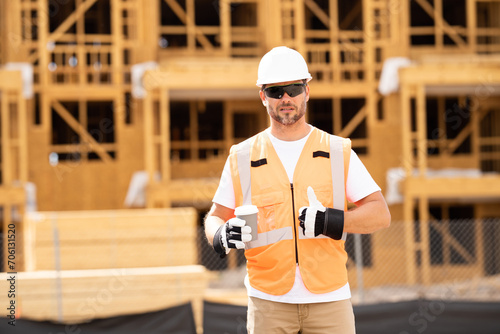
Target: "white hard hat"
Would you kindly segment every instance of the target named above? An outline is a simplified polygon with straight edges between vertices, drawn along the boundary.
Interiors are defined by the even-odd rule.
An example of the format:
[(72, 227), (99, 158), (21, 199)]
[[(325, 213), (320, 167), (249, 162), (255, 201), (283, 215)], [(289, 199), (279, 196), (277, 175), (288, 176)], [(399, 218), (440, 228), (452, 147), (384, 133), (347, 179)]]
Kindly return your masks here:
[(275, 83), (292, 81), (305, 79), (309, 82), (312, 78), (312, 77), (308, 70), (307, 64), (301, 54), (297, 51), (284, 46), (274, 48), (263, 56), (258, 67), (258, 75), (257, 86), (262, 87), (262, 85)]

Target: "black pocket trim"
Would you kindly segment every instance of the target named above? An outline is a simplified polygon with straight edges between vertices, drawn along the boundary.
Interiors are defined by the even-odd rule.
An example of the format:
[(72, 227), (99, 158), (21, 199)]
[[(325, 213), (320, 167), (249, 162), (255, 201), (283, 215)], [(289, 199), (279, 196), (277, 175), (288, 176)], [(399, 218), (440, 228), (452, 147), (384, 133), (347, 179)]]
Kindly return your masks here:
[(330, 158), (330, 156), (329, 152), (321, 151), (317, 151), (313, 152), (313, 158), (319, 157)]
[(251, 167), (258, 167), (264, 165), (268, 164), (267, 163), (267, 159), (265, 158), (255, 161), (251, 161)]

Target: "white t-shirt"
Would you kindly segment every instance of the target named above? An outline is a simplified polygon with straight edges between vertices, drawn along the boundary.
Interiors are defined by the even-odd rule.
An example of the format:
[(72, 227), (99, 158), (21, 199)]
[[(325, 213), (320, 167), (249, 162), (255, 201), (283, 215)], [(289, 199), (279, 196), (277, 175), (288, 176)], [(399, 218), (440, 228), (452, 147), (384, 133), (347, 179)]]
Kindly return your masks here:
[[(298, 304), (305, 303), (313, 303), (335, 301), (347, 299), (351, 297), (349, 285), (348, 283), (343, 287), (335, 291), (323, 294), (315, 294), (310, 292), (305, 286), (302, 280), (298, 266), (297, 265), (294, 285), (290, 291), (283, 295), (271, 295), (260, 291), (250, 286), (248, 279), (248, 274), (245, 280), (245, 285), (249, 296), (273, 301)], [(350, 161), (346, 186), (346, 195), (348, 201), (354, 203), (375, 192), (381, 190), (375, 182), (355, 152), (351, 151)], [(296, 141), (283, 141), (276, 138), (270, 133), (270, 128), (266, 131), (279, 158), (284, 166), (291, 184), (293, 180), (294, 170), (304, 146), (311, 132), (305, 137)], [(213, 198), (213, 202), (231, 209), (235, 209), (235, 197), (228, 159), (225, 164), (217, 191)]]

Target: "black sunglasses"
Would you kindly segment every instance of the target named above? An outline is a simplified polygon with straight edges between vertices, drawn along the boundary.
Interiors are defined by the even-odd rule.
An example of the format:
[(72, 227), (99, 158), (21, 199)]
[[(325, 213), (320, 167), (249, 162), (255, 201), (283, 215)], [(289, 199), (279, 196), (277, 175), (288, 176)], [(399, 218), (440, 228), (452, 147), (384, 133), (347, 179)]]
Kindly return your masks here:
[(263, 90), (266, 96), (270, 98), (279, 99), (283, 98), (285, 91), (290, 97), (294, 97), (304, 92), (305, 90), (306, 84), (304, 83), (293, 83), (295, 84), (291, 84), (282, 86), (274, 86), (268, 87)]

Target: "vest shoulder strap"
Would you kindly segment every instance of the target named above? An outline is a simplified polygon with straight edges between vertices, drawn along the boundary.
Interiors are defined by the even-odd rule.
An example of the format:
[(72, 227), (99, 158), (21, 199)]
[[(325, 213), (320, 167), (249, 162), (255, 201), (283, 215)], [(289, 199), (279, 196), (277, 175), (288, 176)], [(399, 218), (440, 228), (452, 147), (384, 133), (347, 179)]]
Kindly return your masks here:
[[(332, 178), (333, 190), (333, 209), (345, 210), (346, 206), (345, 190), (351, 145), (351, 140), (340, 137), (334, 135), (330, 135), (330, 157)], [(346, 241), (346, 233), (344, 232), (342, 236), (342, 240)]]
[(250, 152), (254, 137), (252, 137), (240, 143), (235, 147), (236, 153), (236, 157), (238, 168), (239, 177), (243, 200), (243, 205), (248, 205), (252, 204), (251, 199), (251, 161)]

